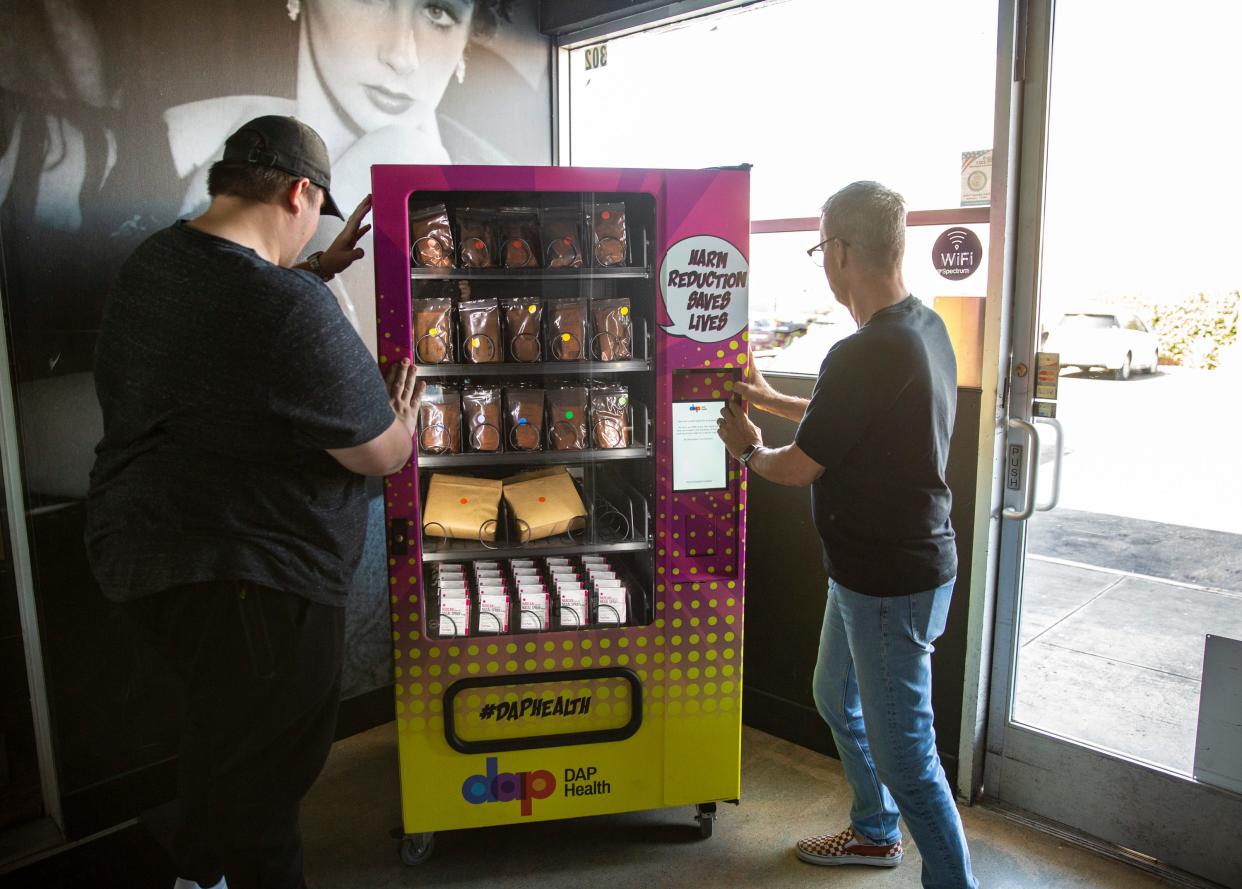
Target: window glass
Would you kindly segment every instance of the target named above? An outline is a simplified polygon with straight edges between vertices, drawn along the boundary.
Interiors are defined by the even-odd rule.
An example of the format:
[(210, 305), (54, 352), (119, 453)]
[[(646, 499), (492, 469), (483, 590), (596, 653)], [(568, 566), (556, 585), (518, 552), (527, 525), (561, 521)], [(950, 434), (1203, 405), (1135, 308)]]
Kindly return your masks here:
[[(570, 53), (569, 158), (573, 165), (690, 168), (753, 163), (751, 216), (755, 220), (816, 217), (824, 200), (839, 187), (859, 179), (878, 180), (902, 193), (910, 210), (955, 208), (963, 204), (965, 154), (992, 147), (997, 6), (994, 0), (963, 0), (951, 8), (918, 0), (890, 0), (861, 4), (829, 4), (814, 0), (783, 0), (715, 14), (577, 49)], [(852, 327), (803, 253), (819, 239), (810, 232), (752, 236), (752, 317), (761, 323), (793, 322), (792, 341), (822, 342), (836, 337), (840, 317)], [(948, 290), (907, 281), (928, 304)], [(827, 347), (811, 357), (790, 359), (799, 369), (814, 373)], [(980, 296), (984, 291), (985, 273), (977, 271), (971, 280)]]

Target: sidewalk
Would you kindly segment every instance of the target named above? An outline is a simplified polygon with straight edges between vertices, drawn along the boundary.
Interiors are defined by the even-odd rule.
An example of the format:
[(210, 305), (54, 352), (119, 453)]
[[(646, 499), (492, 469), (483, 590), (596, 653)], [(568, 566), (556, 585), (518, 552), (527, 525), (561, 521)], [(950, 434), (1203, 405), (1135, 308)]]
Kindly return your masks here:
[(1190, 775), (1193, 763), (1205, 634), (1242, 638), (1242, 538), (1233, 535), (1060, 509), (1033, 521), (1028, 541), (1014, 717), (1018, 721)]

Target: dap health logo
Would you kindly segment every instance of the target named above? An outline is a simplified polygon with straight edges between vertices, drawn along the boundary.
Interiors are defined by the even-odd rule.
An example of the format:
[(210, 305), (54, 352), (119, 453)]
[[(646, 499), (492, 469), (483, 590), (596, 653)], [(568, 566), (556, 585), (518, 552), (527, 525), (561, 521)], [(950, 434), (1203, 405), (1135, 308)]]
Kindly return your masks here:
[(971, 276), (983, 261), (982, 245), (977, 235), (971, 229), (960, 227), (946, 229), (937, 239), (932, 250), (932, 257), (934, 266), (941, 276), (950, 280), (963, 280)]
[(485, 774), (472, 775), (462, 784), (462, 796), (468, 803), (475, 804), (520, 801), (521, 816), (532, 815), (532, 801), (548, 798), (556, 790), (556, 777), (546, 769), (529, 772), (498, 772), (498, 761), (496, 757), (487, 757)]
[(706, 411), (708, 408), (704, 405), (695, 404), (691, 404), (688, 409), (691, 412), (697, 413)]

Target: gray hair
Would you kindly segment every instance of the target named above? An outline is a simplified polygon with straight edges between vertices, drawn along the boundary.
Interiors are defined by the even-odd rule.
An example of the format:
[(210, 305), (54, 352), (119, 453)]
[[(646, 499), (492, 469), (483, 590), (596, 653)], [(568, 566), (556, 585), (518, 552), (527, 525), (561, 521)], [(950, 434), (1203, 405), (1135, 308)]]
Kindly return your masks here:
[(874, 181), (857, 181), (846, 186), (828, 198), (821, 209), (821, 228), (825, 233), (845, 241), (860, 254), (869, 265), (884, 270), (900, 267), (904, 253), (906, 220), (905, 202), (900, 194)]

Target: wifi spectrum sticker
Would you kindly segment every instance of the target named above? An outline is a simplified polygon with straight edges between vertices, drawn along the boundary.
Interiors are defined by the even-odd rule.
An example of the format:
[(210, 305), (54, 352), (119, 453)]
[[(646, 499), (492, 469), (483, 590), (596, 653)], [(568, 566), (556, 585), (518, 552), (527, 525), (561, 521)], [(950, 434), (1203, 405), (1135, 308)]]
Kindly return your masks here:
[(979, 238), (972, 230), (962, 227), (954, 227), (946, 230), (937, 238), (932, 250), (932, 257), (934, 266), (941, 276), (950, 280), (963, 280), (974, 273), (983, 260), (982, 245)]

